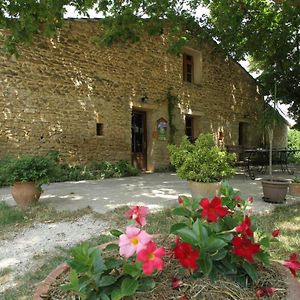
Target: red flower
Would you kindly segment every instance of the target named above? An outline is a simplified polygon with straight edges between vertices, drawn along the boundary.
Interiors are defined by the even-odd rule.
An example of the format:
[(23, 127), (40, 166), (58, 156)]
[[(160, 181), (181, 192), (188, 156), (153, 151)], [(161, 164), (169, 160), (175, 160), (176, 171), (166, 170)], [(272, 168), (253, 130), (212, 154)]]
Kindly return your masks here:
[(180, 300), (188, 300), (187, 296), (185, 295), (181, 295), (179, 299)]
[(280, 232), (280, 229), (277, 229), (272, 232), (272, 236), (275, 238), (276, 236), (277, 238)]
[(251, 229), (251, 221), (249, 217), (247, 216), (245, 216), (245, 217), (241, 224), (240, 224), (235, 228), (236, 230), (236, 232), (241, 233), (250, 237), (253, 237), (253, 231)]
[(234, 200), (239, 201), (241, 201), (243, 199), (238, 195), (234, 197)]
[(178, 202), (181, 206), (183, 204), (183, 200), (180, 195), (179, 197), (178, 195)]
[(163, 260), (160, 258), (165, 255), (165, 250), (163, 247), (157, 248), (156, 244), (151, 241), (147, 244), (146, 248), (142, 249), (137, 255), (137, 261), (139, 261), (143, 262), (143, 270), (144, 274), (149, 275), (156, 269), (160, 271), (162, 270), (164, 265)]
[(175, 277), (173, 277), (172, 280), (172, 289), (176, 289), (182, 286), (183, 284), (182, 280), (179, 279)]
[(296, 277), (296, 273), (300, 268), (300, 262), (298, 260), (298, 255), (296, 253), (292, 253), (289, 260), (285, 260), (283, 263), (284, 266), (290, 269), (291, 273)]
[(275, 288), (271, 287), (267, 288), (263, 287), (261, 288), (259, 288), (256, 292), (256, 296), (258, 297), (262, 297), (267, 295), (268, 296), (272, 295), (276, 290)]
[(198, 250), (197, 249), (193, 249), (192, 245), (188, 244), (189, 243), (182, 242), (177, 238), (175, 247), (174, 247), (173, 251), (175, 256), (179, 261), (183, 267), (193, 270), (197, 268), (197, 262), (196, 262), (200, 255)]
[(260, 251), (260, 245), (255, 243), (251, 243), (253, 242), (245, 236), (241, 236), (243, 237), (234, 237), (231, 241), (234, 247), (232, 252), (236, 255), (244, 258), (251, 263), (253, 262), (253, 255), (254, 255)]
[(129, 210), (125, 213), (125, 217), (128, 219), (137, 221), (135, 222), (141, 226), (142, 226), (146, 225), (146, 221), (145, 217), (148, 213), (149, 212), (149, 208), (142, 206), (131, 206)]
[(224, 207), (222, 207), (222, 202), (220, 198), (216, 197), (214, 197), (211, 201), (211, 202), (206, 198), (201, 200), (199, 204), (200, 204), (203, 208), (201, 215), (203, 218), (207, 218), (207, 221), (210, 222), (215, 222), (221, 217), (223, 217), (227, 215), (228, 213), (228, 208)]

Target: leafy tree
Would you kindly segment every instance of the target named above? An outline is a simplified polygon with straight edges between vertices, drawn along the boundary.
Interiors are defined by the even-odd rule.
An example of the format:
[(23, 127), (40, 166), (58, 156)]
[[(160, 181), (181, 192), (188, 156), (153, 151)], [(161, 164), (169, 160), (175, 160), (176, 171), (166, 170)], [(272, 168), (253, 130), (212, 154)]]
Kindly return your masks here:
[[(200, 41), (215, 41), (214, 45), (238, 60), (246, 58), (250, 59), (252, 70), (262, 72), (258, 78), (265, 89), (265, 94), (273, 98), (272, 89), (276, 81), (278, 98), (282, 102), (291, 105), (290, 112), (297, 120), (300, 127), (300, 90), (299, 86), (300, 62), (299, 30), (300, 16), (300, 0), (156, 0), (46, 0), (0, 0), (0, 28), (10, 29), (11, 34), (4, 44), (4, 49), (9, 52), (16, 52), (16, 47), (18, 43), (30, 42), (35, 34), (51, 35), (62, 25), (64, 14), (68, 5), (74, 7), (76, 11), (88, 17), (88, 10), (93, 8), (104, 15), (103, 25), (105, 29), (104, 33), (101, 37), (101, 41), (107, 44), (125, 40), (137, 41), (144, 28), (149, 34), (160, 34), (167, 28), (171, 41), (170, 50), (177, 52), (192, 36)], [(201, 7), (207, 7), (211, 13), (207, 16), (200, 16), (195, 13)]]

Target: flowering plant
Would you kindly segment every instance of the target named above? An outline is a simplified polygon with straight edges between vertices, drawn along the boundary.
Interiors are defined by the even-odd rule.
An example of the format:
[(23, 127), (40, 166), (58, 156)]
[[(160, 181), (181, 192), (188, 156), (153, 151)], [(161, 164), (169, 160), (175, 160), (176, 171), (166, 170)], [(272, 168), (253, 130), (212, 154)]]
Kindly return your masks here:
[[(226, 276), (244, 286), (257, 280), (257, 262), (267, 265), (270, 261), (269, 248), (270, 243), (278, 241), (277, 238), (280, 233), (280, 229), (276, 228), (269, 234), (261, 232), (255, 225), (255, 218), (251, 216), (248, 205), (254, 201), (252, 197), (245, 200), (227, 184), (224, 184), (221, 189), (222, 196), (211, 199), (195, 199), (183, 196), (178, 197), (179, 206), (173, 209), (173, 215), (180, 217), (182, 222), (172, 225), (170, 231), (177, 236), (174, 246), (168, 255), (171, 262), (175, 262), (172, 258), (177, 259), (182, 267), (187, 269), (192, 278), (207, 276), (213, 281), (217, 280), (219, 276)], [(117, 300), (133, 295), (138, 291), (148, 292), (155, 287), (154, 275), (160, 274), (164, 267), (163, 257), (167, 254), (165, 248), (157, 246), (152, 236), (145, 231), (146, 217), (149, 211), (147, 207), (137, 206), (131, 206), (124, 216), (129, 220), (124, 233), (118, 230), (110, 230), (111, 234), (118, 238), (118, 243), (109, 243), (103, 251), (84, 243), (72, 251), (72, 259), (68, 262), (71, 268), (69, 283), (65, 285), (64, 289), (75, 292), (83, 299)], [(292, 253), (288, 260), (283, 261), (283, 265), (289, 269), (295, 277), (300, 267), (300, 263), (296, 253)], [(256, 291), (256, 297), (270, 296), (277, 290), (273, 287), (263, 286)], [(169, 282), (173, 289), (178, 289), (184, 285), (183, 281), (175, 277)], [(180, 299), (187, 299), (184, 294)], [(113, 250), (118, 251), (109, 255)]]
[[(147, 223), (145, 217), (149, 210), (146, 207), (134, 206), (124, 214), (130, 221), (124, 233), (118, 230), (111, 230), (111, 234), (119, 239), (117, 244), (113, 243), (108, 245), (102, 253), (99, 248), (93, 247), (85, 243), (73, 249), (72, 254), (72, 259), (67, 262), (71, 268), (69, 279), (70, 283), (63, 286), (65, 290), (72, 291), (83, 299), (119, 300), (127, 296), (131, 296), (137, 291), (147, 291), (153, 289), (155, 283), (151, 275), (158, 271), (162, 271), (164, 264), (162, 258), (165, 254), (165, 249), (156, 245), (153, 240), (152, 236), (141, 228)], [(119, 255), (106, 256), (105, 253), (118, 249)]]
[(178, 201), (180, 206), (173, 210), (173, 214), (182, 217), (182, 221), (173, 225), (170, 232), (177, 236), (175, 246), (173, 250), (175, 258), (177, 258), (182, 266), (188, 269), (193, 276), (200, 277), (206, 275), (215, 280), (221, 275), (228, 277), (241, 284), (245, 285), (250, 281), (256, 281), (257, 277), (256, 266), (255, 262), (259, 261), (264, 264), (269, 264), (269, 255), (268, 248), (271, 242), (275, 242), (280, 230), (276, 230), (271, 234), (266, 234), (258, 230), (253, 219), (250, 216), (247, 207), (253, 200), (251, 197), (245, 200), (227, 184), (224, 184), (221, 189), (222, 196), (211, 199), (204, 199), (200, 200), (181, 196)]

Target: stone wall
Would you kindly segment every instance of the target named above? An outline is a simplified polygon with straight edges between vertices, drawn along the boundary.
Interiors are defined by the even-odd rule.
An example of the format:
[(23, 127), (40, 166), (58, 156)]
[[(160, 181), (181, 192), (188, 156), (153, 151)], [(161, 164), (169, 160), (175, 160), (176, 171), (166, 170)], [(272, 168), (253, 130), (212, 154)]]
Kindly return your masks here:
[[(109, 48), (100, 46), (95, 43), (95, 36), (99, 31), (99, 25), (96, 21), (80, 20), (68, 20), (59, 35), (52, 39), (36, 39), (32, 46), (22, 47), (22, 56), (17, 59), (0, 56), (0, 157), (25, 153), (46, 153), (50, 150), (59, 150), (64, 161), (73, 162), (85, 162), (93, 160), (110, 160), (131, 159), (131, 113), (133, 108), (147, 111), (148, 169), (168, 165), (167, 141), (161, 141), (157, 139), (156, 121), (161, 118), (168, 120), (168, 113), (166, 96), (168, 89), (172, 87), (172, 93), (178, 96), (179, 102), (175, 109), (176, 141), (178, 142), (184, 133), (184, 120), (186, 113), (195, 116), (195, 135), (208, 131), (218, 132), (223, 130), (225, 137), (224, 144), (238, 144), (239, 121), (249, 123), (249, 135), (246, 142), (250, 145), (260, 144), (256, 128), (256, 110), (263, 102), (256, 82), (240, 65), (206, 47), (198, 49), (201, 66), (200, 82), (194, 84), (182, 81), (182, 57), (166, 54), (167, 42), (165, 36), (155, 37), (147, 37), (135, 44), (128, 43), (116, 44)], [(103, 136), (96, 136), (96, 123), (103, 123)], [(147, 103), (142, 103), (141, 98), (147, 94), (148, 99)]]

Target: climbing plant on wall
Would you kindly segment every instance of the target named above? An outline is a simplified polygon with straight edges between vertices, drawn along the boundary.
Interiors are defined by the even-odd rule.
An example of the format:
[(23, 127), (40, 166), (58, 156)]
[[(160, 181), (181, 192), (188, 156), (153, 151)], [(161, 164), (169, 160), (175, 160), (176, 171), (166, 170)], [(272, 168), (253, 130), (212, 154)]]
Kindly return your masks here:
[(174, 123), (174, 111), (175, 107), (178, 102), (178, 97), (172, 94), (171, 88), (170, 88), (167, 93), (168, 110), (169, 126), (170, 130), (169, 143), (172, 144), (174, 143), (174, 137), (177, 130), (177, 129)]

